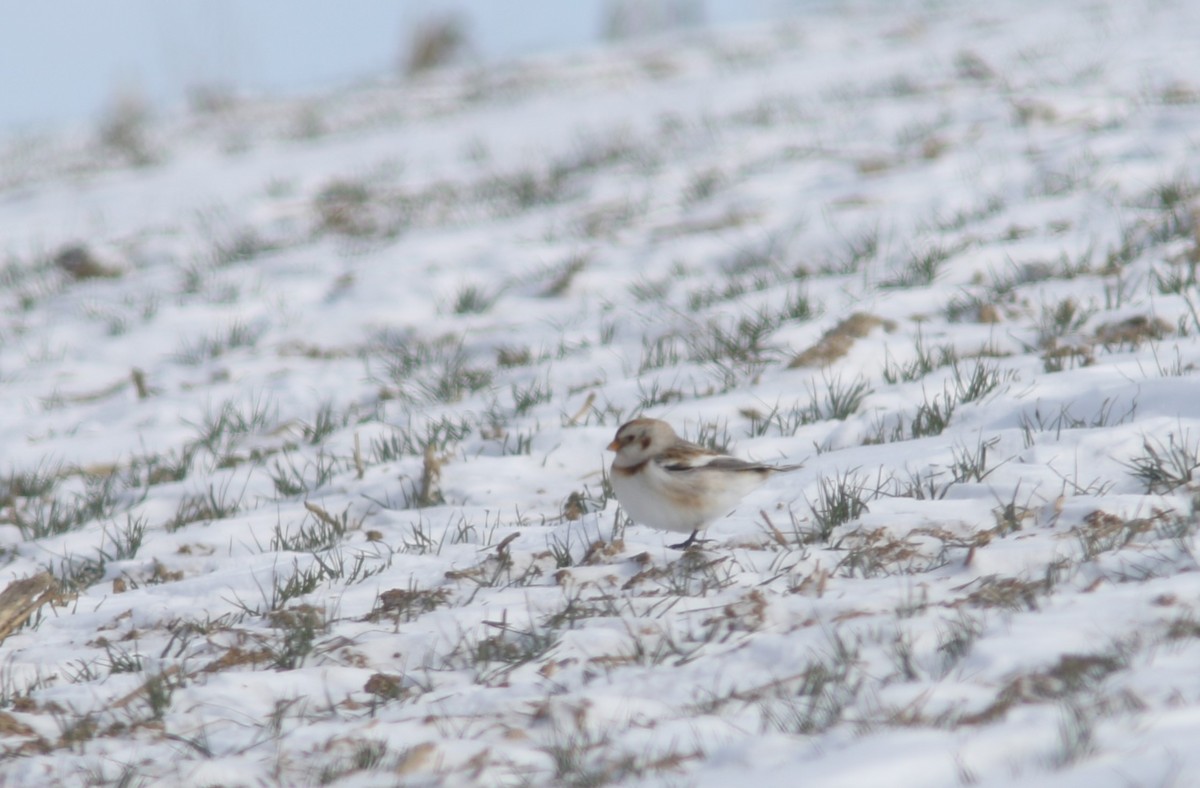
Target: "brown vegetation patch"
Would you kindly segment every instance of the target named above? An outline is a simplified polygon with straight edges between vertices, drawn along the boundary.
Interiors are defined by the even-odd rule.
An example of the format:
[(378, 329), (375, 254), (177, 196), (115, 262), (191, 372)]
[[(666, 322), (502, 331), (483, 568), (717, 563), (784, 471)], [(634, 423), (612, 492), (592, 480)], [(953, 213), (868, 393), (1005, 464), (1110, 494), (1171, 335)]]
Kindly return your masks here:
[(4, 640), (9, 634), (22, 626), (43, 604), (57, 598), (59, 591), (58, 584), (50, 573), (44, 572), (29, 578), (13, 581), (0, 594), (0, 641)]
[(866, 337), (872, 330), (881, 326), (888, 332), (896, 328), (894, 321), (886, 320), (867, 313), (858, 312), (851, 315), (826, 332), (816, 344), (794, 357), (788, 364), (788, 368), (793, 368), (828, 365), (847, 354), (856, 340)]
[(989, 303), (985, 303), (978, 306), (977, 319), (977, 323), (994, 324), (1002, 322), (1002, 313), (998, 307)]
[(201, 671), (206, 673), (221, 672), (231, 668), (247, 665), (253, 666), (262, 663), (269, 663), (272, 659), (272, 655), (269, 649), (264, 648), (250, 649), (244, 649), (238, 646), (233, 646), (220, 657), (206, 665)]
[(1009, 681), (987, 708), (977, 713), (963, 717), (960, 721), (967, 724), (986, 724), (1001, 718), (1015, 705), (1061, 700), (1097, 685), (1109, 675), (1126, 666), (1117, 656), (1101, 654), (1091, 655), (1063, 654), (1055, 666), (1046, 670), (1015, 677)]
[(112, 278), (119, 277), (122, 273), (118, 268), (108, 265), (97, 257), (87, 246), (80, 244), (65, 247), (57, 253), (54, 259), (54, 264), (73, 278), (77, 280), (96, 278)]
[(662, 240), (700, 234), (717, 233), (724, 230), (740, 227), (758, 218), (759, 214), (736, 208), (732, 208), (718, 215), (687, 219), (655, 228), (652, 232), (652, 237), (657, 240)]
[(5, 712), (0, 712), (0, 736), (6, 737), (11, 736), (31, 736), (35, 735), (35, 731), (27, 725), (21, 722), (11, 715)]
[(425, 19), (412, 30), (407, 57), (403, 66), (404, 73), (411, 75), (448, 65), (456, 61), (468, 48), (469, 38), (465, 21), (454, 13)]
[(396, 588), (381, 593), (376, 606), (365, 618), (369, 621), (378, 621), (386, 617), (409, 621), (448, 603), (451, 592), (447, 588), (430, 589), (408, 588), (410, 589)]
[(391, 700), (399, 698), (405, 693), (402, 676), (380, 673), (376, 673), (369, 678), (362, 689), (366, 692), (383, 700)]
[(1026, 580), (1015, 578), (1000, 578), (993, 575), (979, 579), (979, 586), (966, 597), (966, 603), (976, 607), (1034, 611), (1038, 609), (1037, 597), (1050, 591), (1046, 580)]
[(1132, 348), (1140, 346), (1145, 340), (1159, 340), (1172, 330), (1170, 324), (1160, 318), (1143, 315), (1138, 315), (1123, 320), (1102, 324), (1096, 330), (1095, 336), (1097, 341), (1105, 345), (1127, 345)]
[(314, 205), (317, 215), (320, 229), (337, 234), (355, 237), (372, 235), (377, 231), (378, 225), (372, 204), (376, 197), (365, 183), (359, 181), (341, 180), (333, 180), (324, 186), (316, 196)]

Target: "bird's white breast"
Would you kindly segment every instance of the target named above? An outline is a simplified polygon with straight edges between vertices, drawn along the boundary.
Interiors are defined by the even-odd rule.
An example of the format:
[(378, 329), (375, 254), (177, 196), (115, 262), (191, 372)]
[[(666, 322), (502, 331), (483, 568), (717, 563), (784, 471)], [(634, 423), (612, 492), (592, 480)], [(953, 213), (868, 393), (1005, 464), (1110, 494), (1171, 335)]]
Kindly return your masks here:
[(698, 469), (685, 472), (668, 471), (654, 462), (649, 462), (630, 475), (622, 474), (619, 468), (613, 468), (611, 483), (622, 508), (635, 522), (663, 530), (687, 533), (705, 527), (714, 520), (728, 513), (742, 497), (762, 484), (764, 477), (758, 474)]

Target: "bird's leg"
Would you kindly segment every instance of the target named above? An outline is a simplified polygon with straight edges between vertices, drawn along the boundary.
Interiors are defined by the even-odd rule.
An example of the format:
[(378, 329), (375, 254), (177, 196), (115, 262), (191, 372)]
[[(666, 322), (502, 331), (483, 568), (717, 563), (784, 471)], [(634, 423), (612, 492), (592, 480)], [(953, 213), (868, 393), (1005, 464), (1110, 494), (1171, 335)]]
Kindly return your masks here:
[(697, 535), (699, 534), (699, 529), (694, 529), (690, 536), (684, 542), (667, 546), (671, 549), (685, 550), (697, 544), (701, 545), (712, 540), (706, 539), (697, 539)]
[(698, 529), (694, 529), (688, 539), (682, 542), (676, 544), (668, 545), (669, 549), (674, 549), (685, 550), (692, 545), (698, 532)]

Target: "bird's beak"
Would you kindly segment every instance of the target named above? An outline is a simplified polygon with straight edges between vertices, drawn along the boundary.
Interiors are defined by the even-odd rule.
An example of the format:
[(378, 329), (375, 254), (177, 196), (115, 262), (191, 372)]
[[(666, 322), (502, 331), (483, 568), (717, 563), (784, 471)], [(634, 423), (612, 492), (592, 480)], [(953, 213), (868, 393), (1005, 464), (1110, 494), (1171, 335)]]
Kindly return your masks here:
[(617, 452), (620, 448), (620, 444), (615, 438), (606, 448), (610, 451)]

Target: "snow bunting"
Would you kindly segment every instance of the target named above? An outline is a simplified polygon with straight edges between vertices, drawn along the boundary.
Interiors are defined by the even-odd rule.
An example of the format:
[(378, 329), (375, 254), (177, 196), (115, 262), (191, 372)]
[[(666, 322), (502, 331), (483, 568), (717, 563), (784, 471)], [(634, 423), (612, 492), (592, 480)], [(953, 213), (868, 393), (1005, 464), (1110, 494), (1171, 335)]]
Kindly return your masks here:
[(710, 450), (679, 438), (670, 425), (660, 420), (640, 417), (621, 426), (607, 449), (617, 453), (611, 467), (611, 485), (621, 506), (634, 521), (659, 529), (691, 534), (684, 542), (669, 546), (675, 549), (685, 549), (696, 543), (699, 532), (728, 512), (746, 495), (762, 484), (773, 474), (798, 469), (801, 465), (775, 466), (746, 461)]

